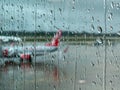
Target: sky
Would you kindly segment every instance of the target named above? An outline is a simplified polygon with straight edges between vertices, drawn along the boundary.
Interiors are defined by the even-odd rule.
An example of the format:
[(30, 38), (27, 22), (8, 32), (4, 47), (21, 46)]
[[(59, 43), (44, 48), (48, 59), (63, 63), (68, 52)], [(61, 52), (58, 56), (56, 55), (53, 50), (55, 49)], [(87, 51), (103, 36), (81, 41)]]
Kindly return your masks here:
[[(105, 0), (0, 0), (0, 27), (1, 31), (12, 31), (10, 30), (17, 31), (55, 31), (58, 29), (60, 29), (64, 31), (83, 32), (84, 31), (88, 32), (92, 32), (99, 33), (99, 28), (97, 27), (101, 27), (102, 31), (101, 33), (107, 32), (110, 33), (116, 32), (120, 31), (120, 21), (119, 17), (120, 13), (120, 4), (119, 0), (106, 0), (106, 6), (105, 4)], [(106, 30), (105, 28), (106, 26)]]

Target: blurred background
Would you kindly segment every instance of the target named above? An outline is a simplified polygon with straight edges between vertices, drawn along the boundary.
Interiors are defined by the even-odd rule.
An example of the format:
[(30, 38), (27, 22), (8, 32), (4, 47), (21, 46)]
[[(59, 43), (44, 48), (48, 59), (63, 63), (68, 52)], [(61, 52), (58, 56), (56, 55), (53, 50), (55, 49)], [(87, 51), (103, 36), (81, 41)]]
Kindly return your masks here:
[[(34, 61), (32, 64), (27, 62), (28, 63), (19, 64), (15, 63), (16, 58), (5, 58), (1, 57), (0, 60), (1, 64), (0, 65), (0, 90), (117, 90), (120, 88), (119, 83), (120, 85), (120, 60), (119, 50), (120, 46), (120, 21), (119, 17), (120, 13), (120, 0), (0, 0), (0, 36), (7, 36), (20, 37), (23, 42), (23, 46), (27, 44), (27, 45), (36, 44), (34, 45), (42, 44), (42, 45), (46, 42), (50, 41), (51, 39), (58, 30), (62, 30), (62, 37), (59, 50), (56, 55), (46, 55), (38, 57), (34, 56)], [(61, 47), (67, 47), (67, 52), (63, 53)], [(9, 42), (5, 43), (1, 43), (0, 46), (7, 45), (9, 48)], [(3, 64), (2, 61), (7, 61)]]

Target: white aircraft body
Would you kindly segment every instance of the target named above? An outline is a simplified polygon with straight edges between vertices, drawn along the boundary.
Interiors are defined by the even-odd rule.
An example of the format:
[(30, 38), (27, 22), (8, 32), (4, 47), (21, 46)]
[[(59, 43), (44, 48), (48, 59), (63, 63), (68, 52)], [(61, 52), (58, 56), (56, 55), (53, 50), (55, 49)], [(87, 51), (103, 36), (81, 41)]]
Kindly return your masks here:
[(5, 42), (14, 41), (17, 42), (15, 41), (21, 42), (23, 40), (21, 38), (12, 36), (0, 36), (0, 41)]
[(60, 29), (53, 38), (51, 42), (50, 43), (46, 43), (46, 44), (42, 46), (40, 45), (31, 45), (23, 46), (25, 45), (21, 46), (17, 46), (16, 44), (16, 46), (12, 45), (14, 46), (4, 47), (2, 49), (3, 57), (18, 57), (19, 56), (20, 57), (20, 61), (23, 62), (23, 60), (29, 60), (31, 63), (32, 59), (32, 56), (42, 55), (46, 55), (45, 54), (54, 52), (58, 50), (59, 42), (62, 35), (62, 31)]

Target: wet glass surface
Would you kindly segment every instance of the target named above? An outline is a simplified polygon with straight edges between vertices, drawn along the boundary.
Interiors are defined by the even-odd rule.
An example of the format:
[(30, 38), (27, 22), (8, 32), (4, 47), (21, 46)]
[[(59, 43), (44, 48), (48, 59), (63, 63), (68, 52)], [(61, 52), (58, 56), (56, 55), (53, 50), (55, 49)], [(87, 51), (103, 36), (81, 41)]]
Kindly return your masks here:
[(120, 88), (119, 84), (120, 72), (120, 65), (119, 58), (120, 60), (119, 50), (120, 42), (119, 38), (120, 32), (119, 30), (120, 26), (120, 21), (119, 17), (120, 11), (120, 0), (0, 0), (0, 90), (117, 90)]

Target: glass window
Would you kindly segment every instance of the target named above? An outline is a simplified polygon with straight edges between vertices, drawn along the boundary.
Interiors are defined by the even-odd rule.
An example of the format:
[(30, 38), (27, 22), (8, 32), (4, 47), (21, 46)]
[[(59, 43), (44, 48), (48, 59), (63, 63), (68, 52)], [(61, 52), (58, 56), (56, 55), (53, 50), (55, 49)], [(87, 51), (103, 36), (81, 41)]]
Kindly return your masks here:
[(119, 90), (119, 76), (120, 72), (119, 67), (120, 67), (119, 63), (119, 46), (120, 46), (119, 42), (120, 30), (119, 32), (120, 25), (120, 21), (119, 17), (120, 11), (120, 0), (0, 0), (0, 90)]

